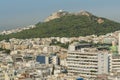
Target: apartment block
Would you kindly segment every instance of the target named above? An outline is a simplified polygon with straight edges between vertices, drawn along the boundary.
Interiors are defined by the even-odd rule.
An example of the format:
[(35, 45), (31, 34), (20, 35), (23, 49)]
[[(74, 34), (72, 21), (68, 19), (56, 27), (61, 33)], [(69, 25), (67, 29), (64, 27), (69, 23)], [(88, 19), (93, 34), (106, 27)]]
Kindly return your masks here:
[(109, 55), (108, 56), (109, 52), (108, 50), (100, 50), (100, 51), (96, 48), (92, 48), (90, 44), (78, 44), (76, 43), (69, 46), (69, 48), (67, 58), (68, 71), (68, 75), (77, 75), (85, 79), (86, 80), (94, 80), (97, 76), (99, 74), (108, 74), (109, 70), (109, 57), (108, 59)]

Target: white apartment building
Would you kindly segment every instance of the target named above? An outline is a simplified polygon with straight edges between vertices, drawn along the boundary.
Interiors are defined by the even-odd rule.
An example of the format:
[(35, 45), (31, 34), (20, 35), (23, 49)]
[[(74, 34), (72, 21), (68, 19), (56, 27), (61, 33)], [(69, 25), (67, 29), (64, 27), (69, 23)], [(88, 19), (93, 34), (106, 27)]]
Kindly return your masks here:
[(108, 76), (108, 80), (120, 80), (120, 55), (112, 55), (111, 53), (110, 58), (110, 75)]
[(49, 58), (49, 63), (51, 64), (58, 65), (59, 63), (59, 59), (57, 55), (51, 55)]
[(120, 72), (120, 55), (111, 55), (110, 60), (110, 72), (112, 73), (116, 73)]
[[(101, 74), (103, 73), (107, 74), (109, 70), (108, 63), (109, 65), (109, 58), (108, 60), (109, 55), (107, 54), (110, 53), (106, 50), (102, 51), (97, 50), (99, 49), (94, 48), (90, 48), (90, 45), (88, 44), (86, 44), (78, 45), (76, 42), (75, 45), (73, 43), (71, 47), (71, 44), (68, 51), (67, 59), (68, 73), (70, 75), (77, 75), (85, 79), (86, 80), (94, 80), (97, 76), (97, 74)], [(89, 47), (89, 48), (85, 48), (85, 47)]]
[(113, 75), (117, 76), (115, 75), (119, 75), (118, 78), (120, 75), (119, 76), (120, 72), (120, 32), (118, 35), (119, 38), (118, 43), (118, 54), (111, 54), (110, 57), (110, 71)]

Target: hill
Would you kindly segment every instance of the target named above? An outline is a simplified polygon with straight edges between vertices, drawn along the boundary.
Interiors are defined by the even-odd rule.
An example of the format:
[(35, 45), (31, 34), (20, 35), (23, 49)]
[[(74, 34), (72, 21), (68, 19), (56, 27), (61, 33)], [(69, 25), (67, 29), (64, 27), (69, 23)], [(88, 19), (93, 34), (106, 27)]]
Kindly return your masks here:
[(8, 35), (4, 35), (0, 36), (0, 40), (12, 38), (20, 38), (24, 39), (29, 38), (46, 37), (72, 37), (83, 36), (95, 34), (96, 35), (103, 35), (107, 33), (110, 33), (115, 31), (120, 30), (120, 23), (115, 22), (111, 20), (104, 18), (95, 16), (90, 13), (86, 11), (84, 11), (77, 13), (70, 13), (65, 11), (64, 13), (64, 11), (60, 11), (60, 12), (55, 13), (60, 15), (56, 15), (58, 16), (51, 19), (50, 17), (53, 17), (53, 15), (49, 16), (49, 20), (48, 18), (47, 21), (43, 22), (40, 22), (36, 24), (36, 27), (28, 30), (24, 30), (20, 32), (16, 33), (13, 33)]

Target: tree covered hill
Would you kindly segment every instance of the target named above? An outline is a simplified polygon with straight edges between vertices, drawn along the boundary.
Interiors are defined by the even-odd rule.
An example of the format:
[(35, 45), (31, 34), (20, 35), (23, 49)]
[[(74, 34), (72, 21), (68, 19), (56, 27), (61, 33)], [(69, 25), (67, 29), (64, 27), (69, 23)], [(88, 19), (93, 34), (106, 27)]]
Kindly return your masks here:
[(23, 30), (23, 31), (17, 33), (13, 33), (8, 35), (2, 35), (0, 36), (0, 40), (14, 38), (18, 38), (22, 39), (31, 38), (52, 37), (74, 37), (90, 35), (94, 34), (97, 35), (101, 35), (112, 32), (119, 30), (120, 30), (120, 23), (119, 23), (109, 20), (108, 19), (95, 16), (87, 12), (83, 12), (85, 13), (76, 14), (68, 13), (64, 15), (49, 21), (45, 22), (41, 22), (37, 23), (35, 28), (27, 30)]

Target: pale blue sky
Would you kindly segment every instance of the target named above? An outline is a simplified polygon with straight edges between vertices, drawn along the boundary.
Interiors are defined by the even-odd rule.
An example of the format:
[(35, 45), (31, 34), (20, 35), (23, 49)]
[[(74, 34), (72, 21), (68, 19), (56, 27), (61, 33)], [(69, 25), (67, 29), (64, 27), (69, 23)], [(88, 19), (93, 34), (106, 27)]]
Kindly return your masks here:
[(42, 21), (48, 16), (52, 13), (57, 11), (61, 9), (66, 10), (64, 11), (75, 12), (79, 12), (81, 10), (85, 10), (90, 12), (94, 14), (95, 15), (108, 18), (112, 20), (114, 20), (120, 22), (120, 0), (0, 0), (0, 29), (2, 30), (7, 28), (7, 29), (16, 27), (20, 27), (29, 25), (34, 24), (40, 21)]

